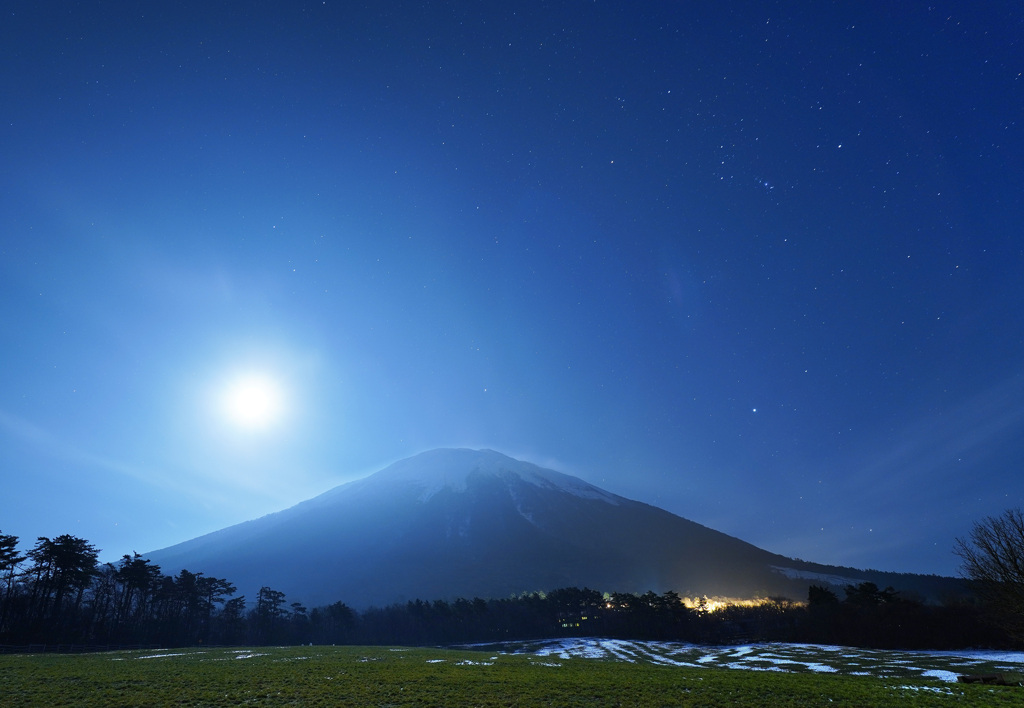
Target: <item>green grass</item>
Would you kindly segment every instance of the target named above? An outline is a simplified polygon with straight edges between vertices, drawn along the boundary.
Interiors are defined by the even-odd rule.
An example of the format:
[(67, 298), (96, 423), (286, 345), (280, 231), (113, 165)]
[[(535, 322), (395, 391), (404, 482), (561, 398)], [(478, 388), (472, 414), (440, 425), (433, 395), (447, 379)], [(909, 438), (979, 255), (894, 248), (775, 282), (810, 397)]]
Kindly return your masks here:
[[(454, 650), (371, 647), (290, 647), (280, 648), (170, 650), (157, 652), (133, 651), (77, 655), (0, 655), (0, 702), (5, 706), (538, 706), (873, 706), (898, 705), (1019, 706), (1024, 702), (1024, 688), (950, 684), (933, 679), (832, 673), (757, 671), (715, 667), (667, 666), (645, 661), (633, 662)], [(865, 670), (859, 659), (850, 671)]]

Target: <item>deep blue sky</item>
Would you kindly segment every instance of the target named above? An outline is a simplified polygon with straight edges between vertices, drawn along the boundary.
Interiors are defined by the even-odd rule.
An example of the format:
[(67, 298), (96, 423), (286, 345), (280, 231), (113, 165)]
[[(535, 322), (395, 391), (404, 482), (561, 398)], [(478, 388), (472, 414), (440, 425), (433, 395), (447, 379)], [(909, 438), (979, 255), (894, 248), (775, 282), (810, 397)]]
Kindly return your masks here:
[[(953, 541), (980, 518), (1024, 503), (1024, 15), (1018, 2), (522, 3), (506, 7), (470, 2), (118, 2), (6, 3), (0, 27), (0, 528), (24, 539), (73, 532), (103, 549), (103, 560), (157, 548), (285, 507), (424, 449), (442, 446), (490, 447), (564, 471), (786, 555), (822, 562), (901, 571), (956, 573)], [(235, 374), (252, 369), (278, 380), (289, 406), (277, 424), (255, 431), (232, 426), (209, 403)]]

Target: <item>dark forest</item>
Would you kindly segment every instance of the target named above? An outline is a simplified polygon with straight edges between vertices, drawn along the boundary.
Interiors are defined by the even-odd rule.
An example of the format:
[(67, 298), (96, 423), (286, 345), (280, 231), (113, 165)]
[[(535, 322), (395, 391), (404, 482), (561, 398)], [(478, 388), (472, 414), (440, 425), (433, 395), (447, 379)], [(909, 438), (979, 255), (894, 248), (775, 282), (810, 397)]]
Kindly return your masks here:
[(634, 594), (569, 587), (499, 599), (416, 600), (357, 612), (340, 600), (325, 607), (306, 608), (299, 600), (264, 586), (253, 599), (237, 595), (231, 581), (185, 570), (171, 577), (141, 555), (125, 556), (116, 564), (99, 564), (97, 549), (85, 540), (66, 534), (52, 539), (41, 537), (26, 554), (18, 554), (18, 537), (0, 534), (0, 644), (9, 650), (45, 650), (139, 646), (330, 644), (450, 645), (573, 636), (595, 636), (717, 644), (774, 641), (906, 649), (1015, 648), (1014, 642), (997, 624), (987, 621), (983, 607), (968, 597), (952, 598), (942, 604), (927, 604), (866, 582), (840, 590), (812, 585), (805, 603), (777, 597), (714, 609), (701, 605), (689, 608), (675, 592)]

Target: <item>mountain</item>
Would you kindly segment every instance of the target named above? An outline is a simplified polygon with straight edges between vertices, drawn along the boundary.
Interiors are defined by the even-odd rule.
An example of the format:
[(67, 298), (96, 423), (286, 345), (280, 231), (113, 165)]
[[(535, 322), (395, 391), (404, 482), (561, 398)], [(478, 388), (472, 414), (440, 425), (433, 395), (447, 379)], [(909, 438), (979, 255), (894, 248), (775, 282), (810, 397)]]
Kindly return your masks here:
[(340, 601), (358, 609), (417, 599), (491, 598), (568, 586), (589, 587), (604, 591), (637, 592), (674, 590), (683, 596), (769, 597), (778, 595), (805, 600), (809, 584), (844, 586), (867, 580), (929, 596), (957, 591), (957, 581), (929, 576), (907, 576), (820, 565), (786, 558), (647, 504), (617, 496), (579, 479), (488, 450), (438, 449), (405, 459), (365, 478), (338, 487), (285, 510), (217, 531), (146, 555), (167, 574), (184, 569), (230, 580), (251, 601), (261, 586), (268, 586), (311, 608)]

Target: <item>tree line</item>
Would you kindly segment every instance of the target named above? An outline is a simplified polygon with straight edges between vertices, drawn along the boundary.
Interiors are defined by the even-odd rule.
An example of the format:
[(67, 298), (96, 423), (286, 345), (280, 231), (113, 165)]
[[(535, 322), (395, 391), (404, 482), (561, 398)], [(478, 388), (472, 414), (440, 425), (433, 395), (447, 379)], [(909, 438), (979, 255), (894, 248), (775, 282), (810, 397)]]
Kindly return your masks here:
[(118, 563), (99, 564), (98, 549), (85, 540), (66, 533), (55, 538), (40, 537), (28, 553), (20, 554), (17, 537), (0, 533), (0, 640), (4, 643), (71, 643), (187, 645), (208, 642), (231, 642), (247, 638), (242, 631), (248, 623), (245, 597), (232, 597), (237, 589), (227, 580), (183, 570), (174, 577), (163, 574), (160, 568), (138, 554), (125, 555)]
[(1020, 647), (999, 625), (984, 621), (983, 609), (966, 597), (931, 606), (905, 597), (891, 588), (880, 589), (871, 581), (844, 587), (842, 600), (832, 588), (811, 586), (807, 602), (795, 602), (785, 598), (768, 598), (755, 603), (730, 604), (712, 609), (710, 604), (685, 605), (676, 593), (603, 593), (586, 588), (563, 588), (545, 593), (529, 593), (507, 599), (412, 602), (367, 610), (355, 616), (344, 637), (354, 643), (428, 644), (495, 643), (525, 639), (583, 636), (722, 644), (775, 641), (905, 649), (949, 649), (969, 647)]
[(713, 611), (703, 602), (690, 608), (675, 592), (631, 594), (571, 587), (498, 599), (415, 600), (357, 612), (340, 602), (310, 610), (271, 587), (262, 587), (250, 603), (230, 581), (186, 570), (171, 576), (139, 554), (125, 555), (116, 563), (100, 564), (96, 547), (76, 536), (40, 537), (33, 548), (21, 555), (16, 536), (0, 534), (0, 645), (60, 644), (193, 646), (197, 645), (334, 644), (444, 645), (574, 636), (596, 636), (714, 643), (780, 641), (902, 648), (1012, 647), (1014, 639), (999, 625), (985, 622), (982, 607), (968, 599), (951, 600), (942, 605), (927, 605), (869, 582), (845, 587), (842, 600), (832, 588), (811, 586), (806, 603), (776, 597), (751, 605), (729, 605)]

